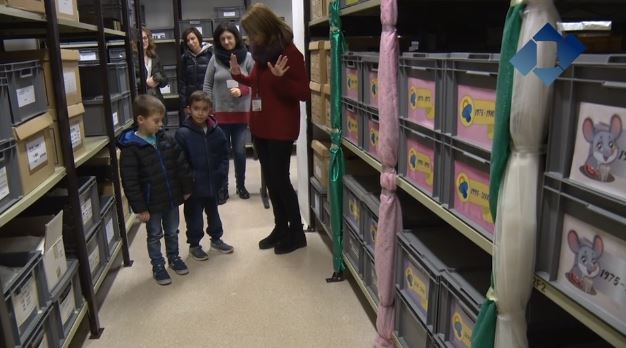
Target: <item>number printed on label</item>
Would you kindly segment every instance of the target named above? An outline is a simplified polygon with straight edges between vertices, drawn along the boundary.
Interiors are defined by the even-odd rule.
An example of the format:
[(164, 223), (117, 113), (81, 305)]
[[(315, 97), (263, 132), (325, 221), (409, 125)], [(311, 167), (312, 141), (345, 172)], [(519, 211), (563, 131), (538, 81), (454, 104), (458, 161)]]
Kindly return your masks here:
[(81, 134), (80, 123), (76, 123), (70, 126), (70, 131), (72, 147), (74, 149), (82, 144), (82, 139)]
[(106, 231), (107, 243), (109, 244), (113, 241), (114, 235), (114, 230), (113, 219), (109, 219), (109, 220), (106, 224)]
[(0, 200), (4, 198), (10, 194), (10, 189), (8, 183), (8, 179), (6, 167), (2, 167), (1, 169), (0, 167)]
[(37, 168), (41, 165), (47, 162), (47, 151), (46, 144), (44, 136), (40, 136), (26, 144), (27, 154), (29, 165), (29, 170), (33, 170)]
[(36, 101), (35, 90), (33, 85), (19, 89), (16, 90), (17, 97), (18, 101), (18, 107), (21, 108), (28, 105), (33, 103)]
[(118, 112), (114, 112), (112, 115), (114, 127), (115, 126), (119, 124)]
[(59, 12), (68, 15), (73, 16), (74, 14), (73, 1), (71, 0), (58, 0), (57, 5)]
[(38, 300), (37, 285), (35, 278), (31, 276), (29, 280), (26, 282), (22, 288), (18, 290), (12, 300), (15, 314), (15, 317), (18, 327), (22, 326), (25, 322), (36, 309), (38, 305), (37, 300)]
[(75, 71), (73, 70), (71, 71), (65, 72), (63, 73), (64, 83), (66, 94), (72, 94), (77, 92), (76, 75)]
[(92, 208), (92, 204), (91, 197), (81, 204), (81, 208), (82, 218), (83, 224), (86, 224), (87, 221), (91, 220), (93, 215)]

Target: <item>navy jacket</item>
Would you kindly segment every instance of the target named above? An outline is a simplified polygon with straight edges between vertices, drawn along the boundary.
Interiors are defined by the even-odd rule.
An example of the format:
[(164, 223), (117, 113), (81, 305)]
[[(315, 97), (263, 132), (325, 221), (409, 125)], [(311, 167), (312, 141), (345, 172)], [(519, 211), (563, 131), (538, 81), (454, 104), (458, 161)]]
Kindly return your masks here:
[(194, 176), (193, 195), (197, 197), (214, 197), (226, 178), (228, 167), (228, 148), (226, 138), (224, 132), (217, 125), (215, 119), (211, 116), (207, 121), (207, 130), (206, 135), (202, 128), (197, 126), (189, 117), (185, 120), (176, 134), (175, 138), (180, 145), (189, 161)]
[(193, 178), (183, 151), (172, 137), (161, 131), (157, 134), (156, 148), (135, 134), (137, 128), (132, 128), (125, 131), (119, 136), (117, 144), (121, 149), (120, 168), (122, 184), (132, 210), (136, 213), (141, 213), (147, 211), (151, 213), (158, 213), (165, 212), (181, 204), (184, 200), (184, 195), (192, 192)]

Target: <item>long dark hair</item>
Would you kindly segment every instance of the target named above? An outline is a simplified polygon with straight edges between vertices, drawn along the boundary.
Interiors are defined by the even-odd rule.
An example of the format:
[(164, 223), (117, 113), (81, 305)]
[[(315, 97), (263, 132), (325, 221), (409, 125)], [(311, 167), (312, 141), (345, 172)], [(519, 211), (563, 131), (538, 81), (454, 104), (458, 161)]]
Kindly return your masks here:
[(231, 22), (223, 22), (218, 25), (213, 34), (214, 45), (224, 50), (224, 47), (222, 46), (220, 38), (223, 33), (227, 31), (233, 34), (235, 38), (236, 44), (235, 49), (239, 49), (243, 47), (243, 43), (242, 40), (241, 35), (235, 24)]

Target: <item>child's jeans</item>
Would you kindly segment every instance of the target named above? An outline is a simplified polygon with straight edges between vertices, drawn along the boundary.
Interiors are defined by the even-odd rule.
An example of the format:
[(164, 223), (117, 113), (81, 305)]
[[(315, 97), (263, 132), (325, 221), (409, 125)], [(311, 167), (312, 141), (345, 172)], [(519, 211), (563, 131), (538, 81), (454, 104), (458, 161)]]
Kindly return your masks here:
[(179, 213), (179, 208), (176, 206), (165, 212), (159, 213), (151, 213), (149, 221), (146, 224), (148, 253), (153, 267), (164, 266), (165, 262), (161, 252), (161, 244), (160, 240), (165, 237), (166, 254), (169, 261), (179, 256), (178, 239)]
[(187, 228), (187, 243), (189, 243), (190, 247), (197, 247), (204, 235), (203, 226), (203, 211), (206, 212), (208, 225), (206, 231), (213, 241), (221, 240), (223, 233), (222, 223), (219, 215), (217, 201), (216, 197), (196, 197), (193, 195), (184, 202), (184, 212)]

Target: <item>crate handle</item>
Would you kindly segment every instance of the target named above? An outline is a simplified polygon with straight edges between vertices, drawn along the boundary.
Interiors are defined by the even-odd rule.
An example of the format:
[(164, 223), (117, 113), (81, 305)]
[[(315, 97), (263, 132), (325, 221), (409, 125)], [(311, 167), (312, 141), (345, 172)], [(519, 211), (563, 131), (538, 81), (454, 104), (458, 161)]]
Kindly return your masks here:
[(20, 72), (20, 78), (25, 78), (33, 76), (33, 68), (25, 68), (27, 69), (22, 69)]
[(482, 54), (472, 53), (468, 55), (469, 60), (470, 59), (489, 59), (490, 55), (488, 54)]
[(482, 158), (471, 153), (464, 151), (462, 151), (465, 156), (470, 158), (481, 163), (485, 164), (489, 164), (489, 161)]
[(346, 104), (346, 109), (351, 112), (355, 112), (355, 108), (354, 106), (350, 104)]
[(412, 66), (411, 65), (410, 70), (424, 71), (428, 71), (430, 69), (426, 67), (422, 67)]
[(350, 68), (354, 68), (356, 67), (356, 63), (353, 61), (346, 61), (346, 67)]
[(614, 213), (607, 211), (592, 204), (588, 203), (585, 204), (587, 209), (604, 217), (617, 221), (622, 225), (626, 225), (626, 218), (623, 217)]
[(626, 84), (625, 82), (607, 81), (603, 81), (602, 83), (602, 87), (609, 88), (615, 88), (622, 89), (626, 89)]
[(465, 72), (469, 75), (487, 76), (488, 77), (497, 75), (495, 73), (480, 71), (468, 70)]

